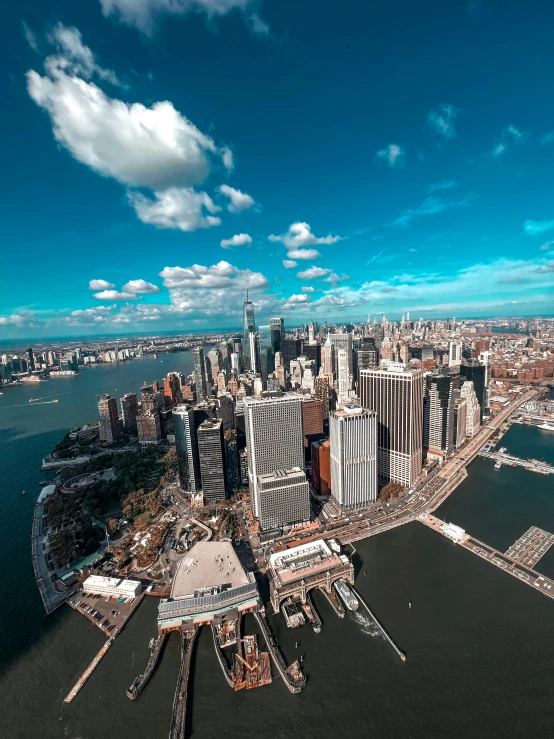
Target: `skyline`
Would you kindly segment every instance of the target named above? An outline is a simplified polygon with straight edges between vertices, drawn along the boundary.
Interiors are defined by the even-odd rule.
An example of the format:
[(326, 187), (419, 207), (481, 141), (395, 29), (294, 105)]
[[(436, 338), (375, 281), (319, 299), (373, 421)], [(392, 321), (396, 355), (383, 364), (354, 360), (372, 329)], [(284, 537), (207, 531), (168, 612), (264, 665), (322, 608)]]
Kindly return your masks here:
[(293, 11), (271, 2), (197, 0), (194, 13), (186, 0), (171, 3), (177, 14), (153, 12), (171, 5), (163, 1), (89, 0), (81, 9), (63, 0), (52, 13), (25, 0), (7, 13), (2, 91), (10, 112), (0, 123), (6, 147), (4, 234), (7, 243), (0, 276), (0, 340), (76, 335), (203, 331), (240, 324), (246, 282), (260, 323), (281, 314), (289, 327), (309, 320), (343, 322), (410, 311), (414, 319), (549, 315), (554, 303), (554, 212), (548, 177), (554, 155), (554, 104), (544, 92), (552, 84), (550, 36), (554, 10), (532, 2), (498, 10), (486, 2), (426, 3), (424, 11), (401, 2), (402, 14), (380, 2), (368, 10), (348, 1), (339, 7), (309, 3)]

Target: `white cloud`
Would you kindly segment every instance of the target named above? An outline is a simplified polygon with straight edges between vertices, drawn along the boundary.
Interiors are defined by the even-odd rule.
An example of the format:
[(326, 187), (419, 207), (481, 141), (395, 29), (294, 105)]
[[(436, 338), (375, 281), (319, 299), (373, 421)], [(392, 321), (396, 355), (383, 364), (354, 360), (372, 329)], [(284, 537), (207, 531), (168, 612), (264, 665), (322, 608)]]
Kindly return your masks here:
[(112, 283), (102, 279), (92, 279), (89, 281), (88, 290), (105, 290), (110, 289), (116, 286)]
[(554, 246), (554, 241), (548, 241), (541, 245), (540, 248), (541, 251), (547, 251)]
[(234, 167), (234, 156), (232, 151), (229, 147), (225, 146), (221, 149), (222, 156), (222, 160), (225, 167), (229, 172), (233, 171)]
[(314, 292), (314, 288), (311, 286), (303, 286), (301, 289), (303, 293), (312, 293)]
[(320, 252), (314, 249), (306, 249), (301, 248), (297, 249), (292, 249), (287, 253), (287, 257), (291, 260), (312, 260), (321, 258)]
[(67, 27), (58, 22), (47, 36), (48, 41), (57, 47), (59, 54), (48, 57), (45, 63), (45, 67), (48, 73), (54, 77), (62, 73), (83, 78), (89, 80), (95, 76), (116, 86), (124, 86), (112, 70), (102, 68), (96, 61), (95, 57), (90, 48), (83, 44), (81, 32), (76, 27)]
[(292, 269), (297, 268), (298, 264), (297, 262), (293, 260), (285, 259), (282, 263), (285, 268), (288, 269)]
[(122, 292), (126, 293), (141, 294), (155, 294), (160, 292), (160, 288), (153, 284), (149, 282), (142, 279), (137, 279), (135, 280), (131, 280), (125, 284), (122, 288)]
[(22, 21), (23, 34), (30, 48), (36, 52), (38, 49), (38, 45), (37, 38), (35, 33), (28, 25), (25, 21)]
[(342, 238), (339, 236), (334, 236), (330, 234), (324, 237), (317, 237), (311, 232), (311, 228), (309, 224), (305, 222), (295, 222), (289, 226), (288, 231), (282, 235), (269, 235), (269, 240), (275, 242), (281, 242), (290, 250), (300, 247), (321, 244), (331, 244), (336, 242)]
[(252, 244), (252, 237), (247, 234), (241, 233), (233, 235), (230, 239), (223, 239), (220, 243), (221, 247), (225, 249), (232, 247), (241, 246), (245, 246), (250, 247)]
[(389, 167), (393, 168), (397, 166), (401, 166), (404, 162), (405, 158), (405, 150), (397, 144), (389, 144), (388, 146), (380, 150), (376, 153), (376, 157), (385, 161)]
[[(115, 15), (125, 24), (137, 27), (143, 33), (149, 35), (153, 32), (156, 20), (162, 15), (184, 15), (190, 12), (204, 12), (210, 19), (214, 16), (223, 16), (233, 10), (244, 12), (250, 7), (256, 4), (256, 0), (100, 0), (103, 14), (107, 17)], [(267, 34), (269, 29), (266, 23), (255, 14), (245, 15), (245, 20), (248, 22), (254, 33)]]
[(438, 133), (448, 139), (455, 138), (456, 132), (454, 122), (460, 110), (454, 106), (447, 104), (441, 104), (436, 109), (429, 112), (427, 118), (428, 124)]
[(541, 234), (554, 229), (554, 220), (544, 220), (542, 221), (526, 220), (523, 225), (524, 232), (531, 236)]
[(435, 215), (451, 209), (463, 209), (469, 206), (474, 199), (475, 195), (471, 193), (466, 196), (458, 200), (446, 200), (438, 196), (429, 196), (424, 201), (414, 208), (405, 210), (398, 218), (393, 221), (392, 225), (396, 225), (406, 227), (410, 224), (414, 217), (429, 215)]
[(332, 270), (327, 268), (323, 268), (316, 266), (312, 266), (305, 270), (297, 273), (297, 278), (307, 280), (317, 279), (321, 277), (325, 277), (331, 274)]
[(31, 311), (22, 310), (7, 316), (0, 316), (0, 325), (5, 327), (12, 326), (19, 329), (40, 327), (43, 325), (43, 321), (37, 318), (35, 312)]
[(116, 290), (107, 289), (100, 292), (93, 294), (93, 297), (99, 300), (119, 301), (128, 300), (136, 300), (140, 298), (135, 294), (124, 292), (120, 292)]
[(229, 198), (230, 201), (227, 207), (230, 212), (237, 213), (250, 208), (255, 205), (255, 201), (251, 196), (225, 184), (223, 184), (218, 189), (220, 193)]
[(132, 191), (128, 193), (128, 199), (142, 222), (162, 228), (175, 229), (187, 232), (220, 225), (221, 220), (218, 216), (206, 215), (204, 211), (212, 214), (221, 210), (204, 191), (198, 192), (191, 188), (175, 188), (153, 193), (156, 199), (152, 200), (140, 193)]
[(510, 125), (503, 130), (499, 140), (495, 145), (491, 153), (493, 157), (497, 158), (506, 152), (509, 147), (513, 144), (521, 143), (527, 135), (511, 123)]

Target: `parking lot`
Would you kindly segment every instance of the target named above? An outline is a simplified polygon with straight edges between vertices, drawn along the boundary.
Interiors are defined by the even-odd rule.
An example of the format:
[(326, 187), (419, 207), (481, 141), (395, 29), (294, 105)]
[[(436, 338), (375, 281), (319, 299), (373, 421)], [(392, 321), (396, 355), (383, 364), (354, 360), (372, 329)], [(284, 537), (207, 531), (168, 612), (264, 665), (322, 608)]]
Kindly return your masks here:
[(89, 594), (78, 591), (68, 601), (69, 605), (82, 614), (109, 636), (115, 636), (127, 620), (136, 605), (136, 598), (128, 599), (124, 601), (116, 596), (104, 596)]

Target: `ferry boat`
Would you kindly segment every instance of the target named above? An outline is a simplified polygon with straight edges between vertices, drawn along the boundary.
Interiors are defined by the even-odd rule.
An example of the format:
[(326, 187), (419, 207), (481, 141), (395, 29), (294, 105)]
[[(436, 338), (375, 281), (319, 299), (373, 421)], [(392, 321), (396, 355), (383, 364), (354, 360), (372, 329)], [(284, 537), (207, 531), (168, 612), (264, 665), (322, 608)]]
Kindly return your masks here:
[(344, 604), (349, 610), (353, 611), (357, 611), (359, 606), (358, 600), (355, 596), (348, 584), (344, 579), (339, 579), (341, 580), (336, 581), (334, 585), (336, 590)]

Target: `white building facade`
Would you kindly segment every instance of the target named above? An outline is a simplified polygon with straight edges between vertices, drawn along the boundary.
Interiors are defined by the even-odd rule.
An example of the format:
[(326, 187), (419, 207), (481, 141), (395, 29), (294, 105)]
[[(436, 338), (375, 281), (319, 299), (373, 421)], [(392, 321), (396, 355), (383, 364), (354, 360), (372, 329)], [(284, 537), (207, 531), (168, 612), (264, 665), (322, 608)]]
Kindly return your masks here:
[(375, 412), (365, 410), (360, 407), (347, 407), (330, 415), (329, 421), (330, 433), (331, 485), (332, 495), (341, 509), (363, 507), (377, 500), (378, 490), (377, 449), (377, 417)]

